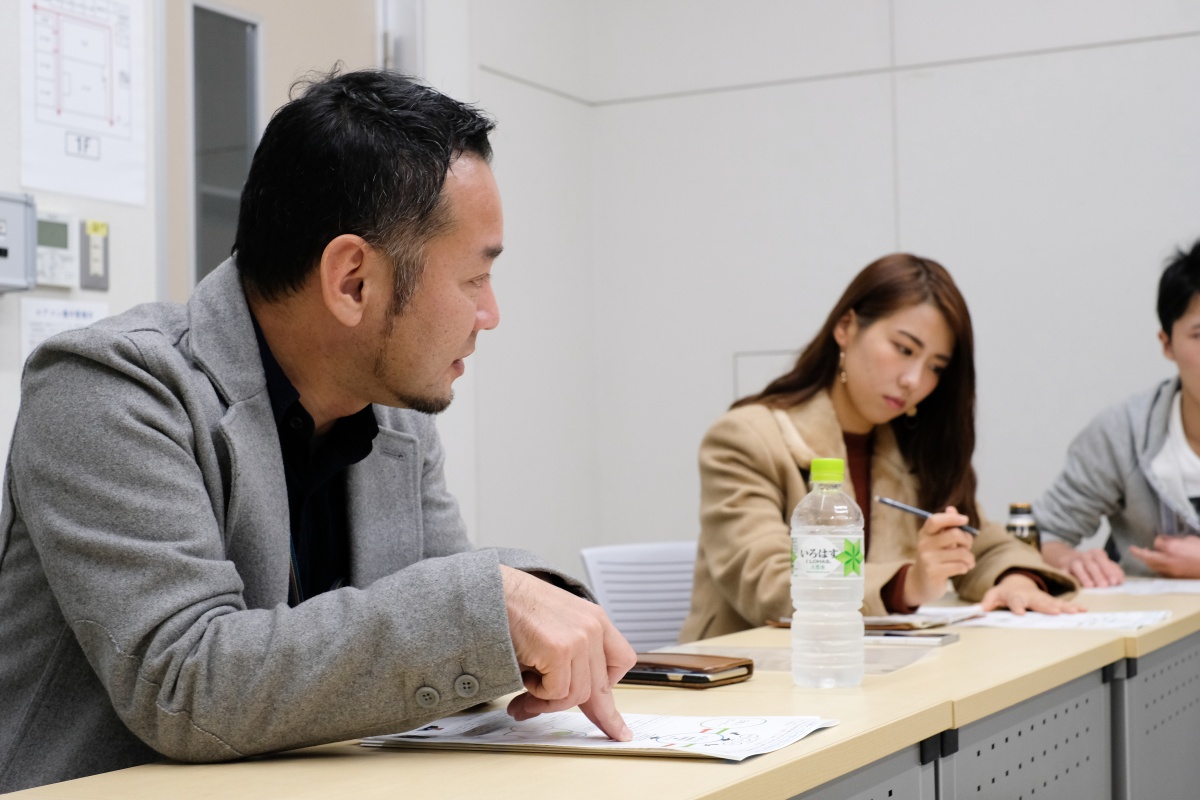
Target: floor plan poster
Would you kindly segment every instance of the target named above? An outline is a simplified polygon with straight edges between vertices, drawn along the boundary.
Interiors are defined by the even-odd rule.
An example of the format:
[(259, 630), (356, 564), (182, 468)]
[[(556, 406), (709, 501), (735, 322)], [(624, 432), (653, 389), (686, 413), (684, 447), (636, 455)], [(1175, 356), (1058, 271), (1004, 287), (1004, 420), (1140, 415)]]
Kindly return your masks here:
[(146, 197), (146, 135), (145, 0), (21, 0), (22, 182), (26, 187), (143, 205)]

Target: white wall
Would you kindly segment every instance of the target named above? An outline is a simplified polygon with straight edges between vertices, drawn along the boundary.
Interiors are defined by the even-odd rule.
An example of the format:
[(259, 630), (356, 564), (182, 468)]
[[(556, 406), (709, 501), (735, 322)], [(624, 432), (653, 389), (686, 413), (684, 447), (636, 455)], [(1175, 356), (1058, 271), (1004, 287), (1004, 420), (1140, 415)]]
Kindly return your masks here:
[[(518, 68), (502, 58), (511, 53), (534, 82), (562, 77), (564, 93), (546, 91), (481, 68), (475, 78), (476, 95), (485, 109), (497, 118), (494, 167), (505, 204), (505, 252), (493, 272), (502, 320), (496, 331), (479, 336), (477, 358), (478, 544), (529, 548), (574, 573), (579, 571), (578, 550), (584, 543), (601, 540), (596, 447), (595, 295), (589, 242), (591, 230), (591, 107), (569, 97), (584, 74), (575, 57), (586, 50), (586, 3), (556, 2), (545, 15), (537, 13), (541, 3), (473, 4), (473, 40), (480, 65), (512, 71)], [(540, 50), (536, 44), (545, 40), (554, 45)]]
[[(1008, 501), (1032, 498), (1055, 476), (1068, 440), (1098, 409), (1172, 372), (1156, 348), (1153, 303), (1159, 267), (1171, 248), (1200, 236), (1200, 0), (1039, 1), (859, 0), (838, 3), (762, 0), (733, 4), (711, 0), (478, 0), (470, 5), (476, 100), (498, 116), (497, 170), (508, 213), (508, 249), (498, 268), (503, 324), (480, 349), (478, 515), (486, 543), (513, 542), (545, 552), (564, 568), (578, 569), (577, 548), (598, 543), (689, 538), (697, 533), (695, 449), (704, 430), (736, 396), (734, 381), (806, 342), (851, 276), (870, 260), (894, 249), (910, 250), (941, 260), (961, 284), (975, 319), (979, 376), (979, 445), (976, 458), (985, 513), (1001, 517)], [(557, 141), (563, 135), (592, 142), (586, 154)]]

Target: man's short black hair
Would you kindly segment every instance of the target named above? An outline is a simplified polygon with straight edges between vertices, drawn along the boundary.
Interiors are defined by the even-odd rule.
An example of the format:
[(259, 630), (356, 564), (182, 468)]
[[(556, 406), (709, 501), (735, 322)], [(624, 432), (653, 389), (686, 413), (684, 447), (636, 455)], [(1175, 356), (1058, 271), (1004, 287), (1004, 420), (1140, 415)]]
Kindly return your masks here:
[(1185, 313), (1193, 297), (1200, 293), (1200, 240), (1198, 240), (1187, 253), (1181, 249), (1167, 262), (1160, 279), (1157, 302), (1157, 312), (1163, 332), (1170, 338), (1173, 326)]
[(492, 149), (487, 138), (495, 123), (473, 107), (450, 98), (410, 78), (388, 71), (366, 70), (340, 74), (336, 72), (296, 86), (305, 90), (275, 113), (257, 147), (242, 195), (234, 252), (244, 286), (250, 294), (268, 301), (288, 296), (301, 287), (330, 241), (341, 234), (356, 234), (391, 257), (395, 270), (393, 313), (400, 311), (414, 290), (423, 269), (423, 245), (447, 223), (440, 192), (452, 160), (465, 152), (489, 161)]

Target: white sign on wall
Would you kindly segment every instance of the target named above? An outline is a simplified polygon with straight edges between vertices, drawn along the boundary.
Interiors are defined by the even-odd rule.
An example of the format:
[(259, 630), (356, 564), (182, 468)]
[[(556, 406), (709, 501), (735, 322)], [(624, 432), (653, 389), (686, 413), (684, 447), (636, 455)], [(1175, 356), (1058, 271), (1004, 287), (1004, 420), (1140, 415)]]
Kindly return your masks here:
[(22, 362), (26, 359), (39, 344), (52, 336), (65, 331), (87, 326), (109, 315), (108, 303), (53, 300), (49, 299), (22, 297), (20, 305), (20, 317)]

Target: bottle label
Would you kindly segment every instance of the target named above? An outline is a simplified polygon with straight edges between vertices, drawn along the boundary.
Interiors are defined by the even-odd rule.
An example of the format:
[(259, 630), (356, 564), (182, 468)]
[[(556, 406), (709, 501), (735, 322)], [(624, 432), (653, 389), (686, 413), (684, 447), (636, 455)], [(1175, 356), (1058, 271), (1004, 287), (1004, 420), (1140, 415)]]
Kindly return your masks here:
[(792, 566), (793, 574), (802, 575), (807, 578), (861, 578), (864, 558), (861, 536), (847, 537), (825, 537), (810, 535), (792, 536)]

